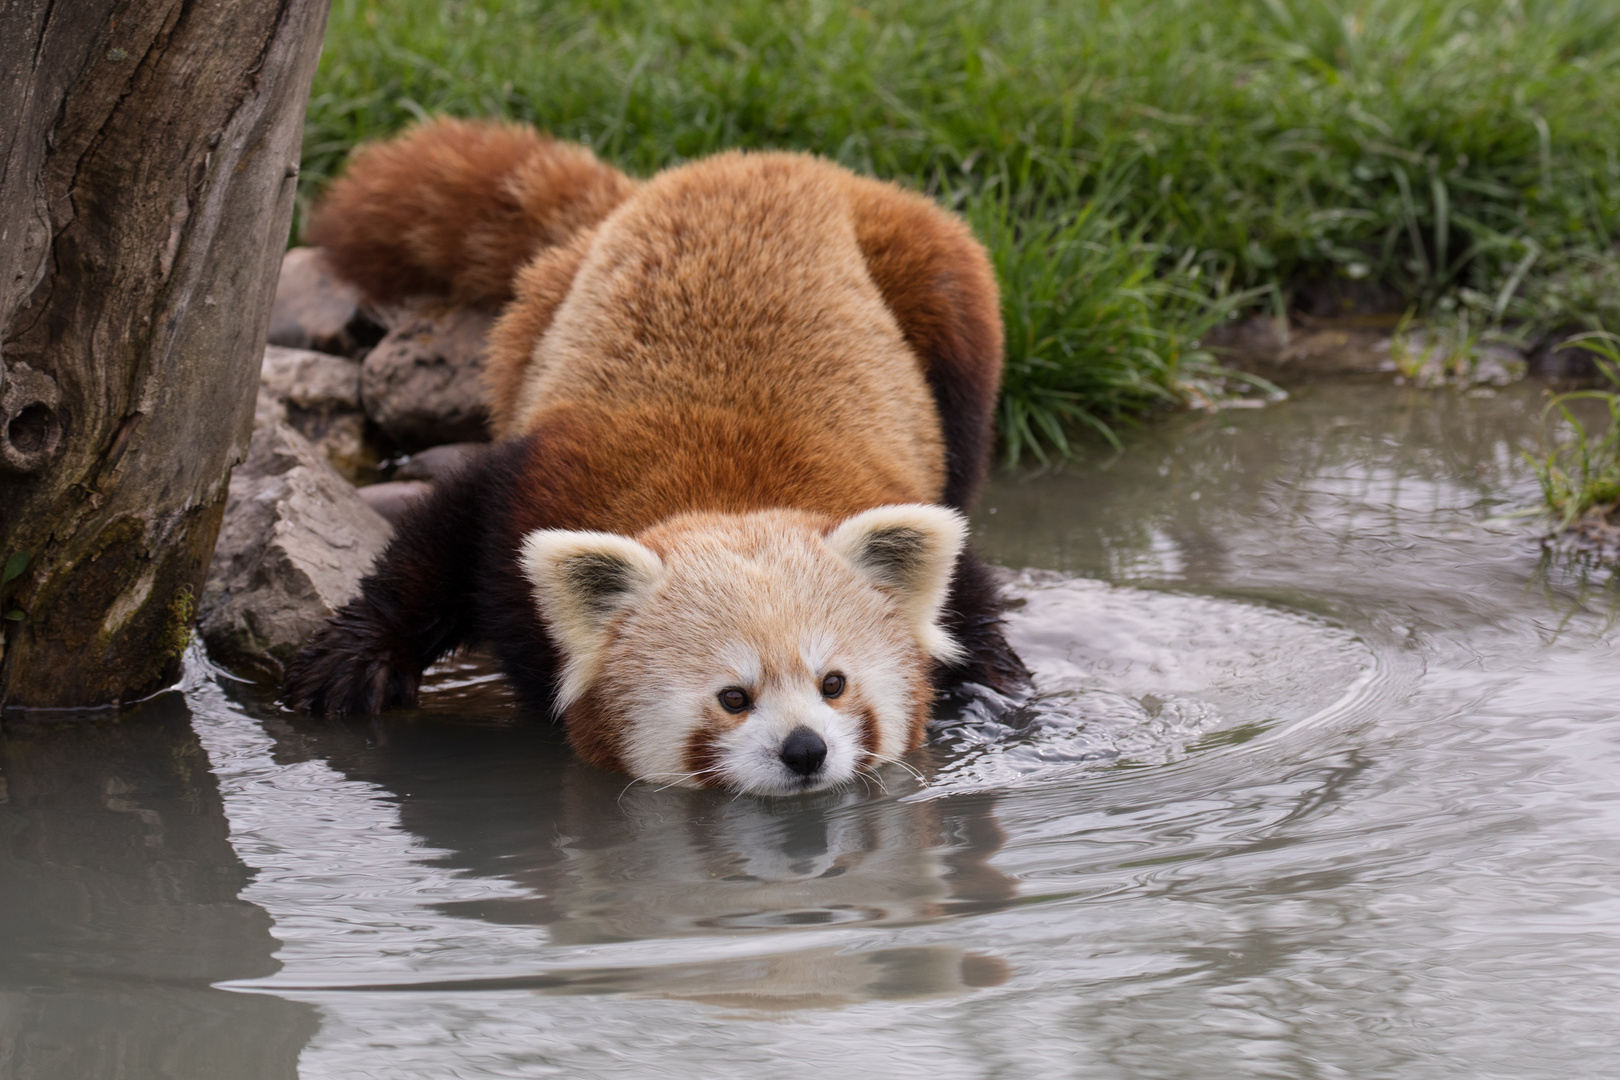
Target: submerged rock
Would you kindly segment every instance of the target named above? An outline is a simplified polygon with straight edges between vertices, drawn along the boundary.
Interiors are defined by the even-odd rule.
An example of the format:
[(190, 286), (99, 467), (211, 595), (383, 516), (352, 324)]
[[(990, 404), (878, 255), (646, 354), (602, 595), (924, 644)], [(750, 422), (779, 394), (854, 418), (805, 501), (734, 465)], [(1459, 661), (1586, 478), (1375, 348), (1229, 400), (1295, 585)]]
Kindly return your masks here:
[(433, 484), (419, 480), (405, 480), (379, 483), (358, 488), (358, 494), (372, 509), (394, 526), (398, 525), (400, 521), (413, 506), (432, 491)]
[(274, 395), (261, 394), (259, 416), (247, 459), (233, 472), (224, 520), (200, 606), (199, 631), (212, 656), (227, 667), (256, 678), (279, 682), (284, 667), (304, 641), (356, 592), (360, 580), (387, 544), (392, 529), (320, 455), (309, 441), (278, 417)]
[(408, 458), (394, 473), (394, 480), (361, 487), (358, 492), (368, 504), (396, 527), (405, 514), (421, 500), (431, 493), (435, 484), (454, 474), (487, 448), (487, 443), (451, 443), (426, 449)]
[(427, 310), (401, 311), (390, 316), (393, 328), (364, 359), (361, 388), (366, 413), (383, 432), (405, 449), (416, 449), (448, 443), (487, 440), (487, 411), (482, 375), (485, 357), (485, 337), (494, 319), (489, 314), (471, 309)]
[(286, 252), (279, 277), (269, 327), (268, 342), (273, 345), (317, 351), (350, 357), (362, 355), (384, 335), (386, 329), (363, 307), (358, 290), (334, 275), (323, 251), (315, 248), (293, 248)]
[(487, 449), (487, 443), (452, 443), (429, 448), (410, 456), (394, 473), (395, 480), (419, 480), (436, 482), (458, 471)]
[(358, 361), (310, 350), (271, 346), (267, 347), (261, 373), (261, 392), (268, 392), (280, 406), (280, 417), (312, 442), (318, 451), (346, 478), (357, 481), (375, 470), (386, 452), (367, 437), (367, 422), (361, 406), (361, 365)]

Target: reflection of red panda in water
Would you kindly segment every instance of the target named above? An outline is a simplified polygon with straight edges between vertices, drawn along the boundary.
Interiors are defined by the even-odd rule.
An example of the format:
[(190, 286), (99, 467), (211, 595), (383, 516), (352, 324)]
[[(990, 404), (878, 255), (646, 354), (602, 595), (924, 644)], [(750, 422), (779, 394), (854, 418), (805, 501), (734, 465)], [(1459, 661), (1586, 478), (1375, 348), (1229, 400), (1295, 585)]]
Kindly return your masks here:
[(422, 669), (453, 647), (488, 641), (522, 699), (563, 715), (572, 746), (592, 763), (654, 781), (783, 794), (831, 786), (920, 745), (935, 689), (970, 681), (1005, 687), (1025, 674), (1000, 633), (998, 594), (984, 566), (964, 548), (964, 511), (983, 477), (1000, 374), (1001, 335), (996, 286), (984, 252), (963, 223), (926, 199), (803, 154), (726, 153), (635, 183), (583, 150), (518, 127), (439, 121), (358, 154), (318, 211), (310, 236), (375, 302), (435, 294), (460, 304), (507, 305), (491, 336), (487, 377), (496, 447), (409, 515), (357, 596), (311, 639), (287, 671), (286, 701), (306, 712), (367, 713), (414, 701)]

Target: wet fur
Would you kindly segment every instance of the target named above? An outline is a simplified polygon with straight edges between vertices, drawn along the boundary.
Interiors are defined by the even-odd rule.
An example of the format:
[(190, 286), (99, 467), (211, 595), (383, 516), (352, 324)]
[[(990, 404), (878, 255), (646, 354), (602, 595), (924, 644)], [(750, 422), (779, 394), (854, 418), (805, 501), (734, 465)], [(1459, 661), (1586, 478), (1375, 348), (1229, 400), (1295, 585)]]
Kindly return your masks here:
[[(740, 514), (792, 507), (833, 525), (857, 511), (892, 503), (935, 502), (966, 510), (983, 478), (1001, 363), (1001, 332), (994, 281), (982, 249), (960, 221), (919, 196), (800, 155), (726, 155), (637, 184), (572, 147), (516, 127), (439, 122), (360, 154), (318, 211), (312, 237), (330, 248), (338, 270), (380, 303), (420, 293), (486, 306), (513, 296), (492, 336), (488, 378), (498, 445), (415, 509), (353, 601), (311, 640), (289, 668), (285, 701), (306, 712), (371, 713), (413, 702), (423, 668), (465, 643), (490, 642), (520, 697), (538, 710), (552, 707), (561, 663), (518, 560), (521, 541), (536, 529), (596, 530), (632, 536), (693, 510)], [(969, 681), (1007, 689), (1028, 675), (1000, 635), (1000, 595), (985, 565), (964, 549), (955, 567), (940, 627), (964, 647), (963, 659), (930, 672), (937, 688)], [(612, 699), (593, 687), (568, 712), (569, 737), (583, 757), (609, 769), (626, 767)], [(735, 255), (716, 230), (686, 224), (725, 220), (745, 242)], [(648, 364), (660, 365), (662, 384), (638, 377)]]

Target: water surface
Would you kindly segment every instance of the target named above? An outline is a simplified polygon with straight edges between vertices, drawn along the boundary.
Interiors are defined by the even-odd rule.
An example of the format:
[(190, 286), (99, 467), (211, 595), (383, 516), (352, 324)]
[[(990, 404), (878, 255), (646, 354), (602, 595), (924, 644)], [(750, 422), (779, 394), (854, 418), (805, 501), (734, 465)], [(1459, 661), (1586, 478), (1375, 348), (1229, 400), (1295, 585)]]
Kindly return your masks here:
[(1599, 575), (1544, 561), (1530, 525), (1505, 515), (1535, 498), (1527, 464), (1543, 399), (1534, 384), (1470, 393), (1319, 383), (1268, 409), (1176, 418), (1134, 434), (1125, 452), (1058, 473), (1000, 477), (982, 501), (976, 542), (1015, 574), (1011, 634), (1037, 673), (1039, 695), (1007, 713), (974, 705), (938, 720), (932, 745), (869, 785), (795, 801), (656, 789), (580, 765), (552, 731), (514, 713), (498, 682), (476, 663), (444, 665), (421, 710), (373, 721), (317, 723), (284, 715), (259, 692), (194, 662), (185, 688), (121, 716), (64, 726), (11, 725), (0, 747), (0, 1076), (35, 1077), (501, 1077), (845, 1075), (952, 1077), (1593, 1077), (1620, 1074), (1620, 687), (1612, 590)]

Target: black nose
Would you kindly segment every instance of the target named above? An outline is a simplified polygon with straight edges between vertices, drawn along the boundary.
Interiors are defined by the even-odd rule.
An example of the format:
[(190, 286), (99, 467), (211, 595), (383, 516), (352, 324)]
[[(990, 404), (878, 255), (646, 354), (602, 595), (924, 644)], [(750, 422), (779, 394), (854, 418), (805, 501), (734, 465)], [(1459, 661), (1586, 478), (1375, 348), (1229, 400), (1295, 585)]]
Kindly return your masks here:
[(809, 728), (801, 725), (793, 729), (784, 741), (780, 755), (781, 759), (788, 768), (801, 776), (811, 776), (820, 769), (826, 757), (827, 747), (823, 739)]

